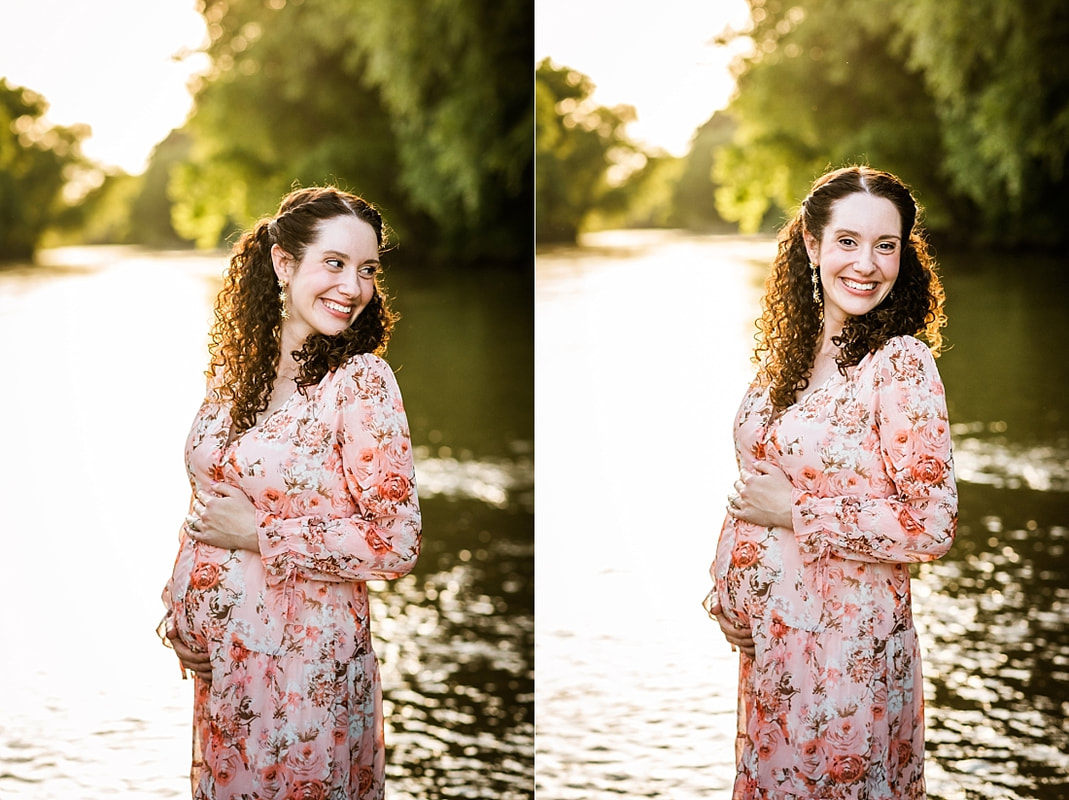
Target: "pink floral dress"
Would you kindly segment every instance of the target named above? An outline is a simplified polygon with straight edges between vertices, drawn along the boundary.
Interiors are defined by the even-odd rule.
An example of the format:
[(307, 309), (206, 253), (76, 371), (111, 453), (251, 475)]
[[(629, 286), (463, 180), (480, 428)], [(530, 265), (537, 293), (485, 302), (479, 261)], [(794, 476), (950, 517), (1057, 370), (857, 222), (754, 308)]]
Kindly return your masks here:
[(256, 507), (261, 554), (202, 545), (181, 533), (179, 554), (162, 598), (184, 644), (211, 655), (212, 683), (195, 681), (193, 795), (196, 799), (383, 798), (384, 754), (381, 686), (371, 637), (366, 580), (396, 578), (412, 570), (419, 551), (421, 528), (409, 431), (398, 388), (388, 364), (373, 355), (358, 355), (303, 394), (296, 392), (276, 411), (226, 445), (232, 422), (211, 381), (184, 448), (187, 468), (194, 493), (221, 481), (242, 489)]
[(896, 337), (842, 376), (838, 373), (778, 416), (773, 415), (767, 387), (754, 383), (745, 396), (735, 420), (736, 455), (741, 470), (763, 460), (778, 464), (793, 484), (793, 530), (760, 527), (726, 517), (712, 570), (716, 595), (729, 619), (753, 630), (757, 655), (740, 658), (736, 798), (829, 798), (842, 799), (923, 798), (923, 690), (918, 642), (912, 619), (909, 563), (937, 559), (950, 549), (956, 528), (957, 500), (944, 391), (930, 350), (913, 337)]

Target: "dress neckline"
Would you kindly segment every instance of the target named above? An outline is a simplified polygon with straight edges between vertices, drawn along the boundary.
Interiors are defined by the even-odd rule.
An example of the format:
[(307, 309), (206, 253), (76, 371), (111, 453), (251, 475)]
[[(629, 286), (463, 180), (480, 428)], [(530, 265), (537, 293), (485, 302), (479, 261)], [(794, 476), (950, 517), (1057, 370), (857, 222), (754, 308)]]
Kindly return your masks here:
[(235, 446), (245, 437), (251, 433), (263, 427), (267, 422), (287, 408), (293, 401), (294, 397), (301, 394), (300, 388), (295, 388), (293, 392), (274, 410), (258, 419), (256, 424), (234, 436), (231, 435), (233, 431), (234, 423), (232, 417), (228, 412), (226, 416), (226, 432), (227, 440), (223, 448), (224, 452), (228, 451)]

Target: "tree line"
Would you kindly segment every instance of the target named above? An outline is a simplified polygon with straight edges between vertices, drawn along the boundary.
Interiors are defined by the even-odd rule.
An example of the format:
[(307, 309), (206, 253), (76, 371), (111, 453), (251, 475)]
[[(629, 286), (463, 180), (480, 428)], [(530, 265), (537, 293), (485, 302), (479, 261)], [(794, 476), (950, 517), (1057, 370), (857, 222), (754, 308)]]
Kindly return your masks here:
[(349, 0), (198, 0), (209, 34), (210, 69), (196, 80), (193, 111), (187, 123), (158, 144), (143, 176), (103, 172), (80, 153), (87, 128), (47, 126), (44, 97), (0, 79), (0, 258), (26, 258), (50, 231), (51, 241), (136, 242), (159, 246), (224, 244), (297, 184), (335, 183), (378, 202), (395, 229), (401, 257), (445, 263), (529, 263), (534, 241), (573, 241), (587, 228), (632, 225), (751, 231), (775, 229), (826, 167), (863, 162), (893, 171), (913, 186), (926, 208), (928, 229), (951, 242), (1012, 247), (1058, 247), (1069, 237), (1064, 176), (1069, 130), (1069, 6), (1060, 0), (1008, 3), (997, 0), (750, 0), (750, 24), (718, 34), (722, 42), (743, 39), (752, 45), (733, 65), (738, 88), (731, 102), (699, 128), (684, 159), (642, 149), (626, 136), (635, 109), (594, 105), (592, 79), (547, 59), (538, 65), (532, 82), (534, 1), (452, 0), (352, 4)]
[[(626, 135), (627, 113), (591, 104), (592, 80), (547, 59), (536, 70), (539, 241), (572, 241), (579, 229), (605, 224), (656, 224), (713, 229), (729, 224), (743, 231), (774, 230), (804, 196), (812, 180), (830, 166), (864, 162), (896, 173), (913, 186), (926, 208), (929, 231), (954, 245), (1058, 248), (1069, 238), (1069, 196), (1063, 191), (1069, 135), (1069, 62), (1063, 55), (1069, 36), (1069, 6), (1059, 0), (1013, 3), (996, 0), (791, 0), (750, 0), (750, 22), (745, 29), (720, 33), (721, 44), (744, 37), (752, 46), (733, 65), (738, 87), (729, 105), (696, 131), (689, 154), (683, 160), (652, 154), (624, 180), (611, 181), (610, 165), (638, 161)], [(581, 188), (554, 185), (571, 174), (585, 181)]]
[[(47, 228), (91, 241), (131, 241), (157, 245), (194, 242), (205, 247), (225, 244), (235, 233), (276, 208), (280, 198), (295, 185), (330, 183), (363, 195), (380, 206), (394, 230), (398, 258), (433, 262), (523, 265), (531, 260), (533, 200), (533, 1), (457, 0), (352, 3), (348, 0), (270, 0), (198, 0), (207, 28), (210, 69), (196, 80), (191, 118), (157, 146), (143, 176), (106, 173), (86, 162), (78, 146), (87, 131), (52, 128), (50, 133), (39, 131), (47, 103), (31, 90), (0, 84), (0, 257), (26, 257)], [(74, 176), (95, 178), (92, 188), (70, 203), (60, 191)], [(33, 204), (27, 187), (46, 173)]]

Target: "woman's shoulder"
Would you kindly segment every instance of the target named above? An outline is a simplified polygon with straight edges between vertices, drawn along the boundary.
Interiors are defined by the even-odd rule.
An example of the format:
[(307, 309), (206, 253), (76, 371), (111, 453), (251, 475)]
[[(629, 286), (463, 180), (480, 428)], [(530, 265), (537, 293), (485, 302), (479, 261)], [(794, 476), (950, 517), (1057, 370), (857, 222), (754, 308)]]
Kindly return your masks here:
[(929, 346), (919, 339), (910, 335), (902, 335), (889, 338), (873, 355), (873, 363), (878, 372), (894, 380), (915, 383), (934, 378), (938, 380), (938, 372), (933, 355)]
[(892, 361), (907, 358), (921, 359), (928, 362), (934, 361), (930, 347), (919, 339), (911, 335), (898, 335), (890, 338), (880, 346), (875, 353), (885, 361)]
[(397, 386), (393, 371), (387, 361), (374, 353), (362, 353), (351, 356), (332, 375), (333, 382), (342, 386), (355, 387), (360, 395), (391, 394), (397, 391)]
[(379, 355), (372, 353), (358, 353), (348, 358), (337, 371), (345, 375), (376, 374), (388, 374), (392, 376), (392, 370), (387, 361)]

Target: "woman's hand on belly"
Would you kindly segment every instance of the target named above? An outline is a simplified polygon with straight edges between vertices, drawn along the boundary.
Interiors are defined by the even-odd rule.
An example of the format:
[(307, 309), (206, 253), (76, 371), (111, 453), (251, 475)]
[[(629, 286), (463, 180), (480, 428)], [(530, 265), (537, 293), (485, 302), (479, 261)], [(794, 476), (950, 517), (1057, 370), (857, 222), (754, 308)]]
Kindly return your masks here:
[(255, 507), (242, 490), (221, 482), (213, 486), (213, 494), (208, 496), (199, 491), (194, 499), (193, 512), (187, 519), (186, 530), (189, 536), (199, 542), (231, 550), (247, 550), (260, 553)]
[(186, 646), (179, 637), (177, 630), (172, 624), (166, 629), (166, 636), (179, 659), (184, 670), (191, 670), (199, 679), (211, 684), (212, 674), (209, 654), (195, 652)]
[(733, 650), (737, 648), (752, 657), (755, 655), (755, 645), (751, 630), (747, 627), (737, 627), (730, 622), (724, 613), (719, 602), (712, 598), (707, 606), (708, 615), (717, 621), (726, 638)]
[(740, 479), (734, 483), (735, 493), (729, 496), (728, 513), (742, 521), (763, 527), (779, 527), (790, 530), (794, 527), (791, 513), (792, 503), (792, 485), (783, 471), (776, 465), (769, 462), (756, 462), (753, 472), (743, 470)]

